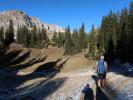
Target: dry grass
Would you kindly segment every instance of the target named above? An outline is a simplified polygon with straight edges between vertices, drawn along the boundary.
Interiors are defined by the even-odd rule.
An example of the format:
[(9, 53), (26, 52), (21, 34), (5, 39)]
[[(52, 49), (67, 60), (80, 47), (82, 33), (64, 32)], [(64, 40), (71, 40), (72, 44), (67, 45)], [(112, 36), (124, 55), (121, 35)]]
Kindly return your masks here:
[(73, 56), (69, 56), (70, 60), (69, 58), (68, 62), (66, 62), (66, 63), (63, 70), (61, 71), (63, 72), (67, 72), (76, 71), (82, 69), (89, 68), (87, 67), (92, 67), (94, 65), (95, 61), (90, 61), (89, 59), (85, 58), (83, 53), (78, 53), (80, 54), (77, 54)]
[(93, 64), (94, 66), (95, 61), (91, 61), (87, 58), (85, 58), (83, 53), (81, 53), (71, 56), (63, 56), (64, 52), (64, 49), (63, 48), (51, 47), (47, 48), (49, 49), (31, 49), (31, 55), (33, 58), (37, 58), (46, 56), (47, 54), (47, 58), (45, 62), (34, 64), (34, 65), (23, 70), (24, 71), (29, 71), (27, 72), (32, 71), (34, 71), (37, 67), (43, 63), (44, 63), (57, 60), (58, 58), (62, 58), (64, 60), (69, 58), (69, 59), (64, 65), (62, 70), (60, 71), (64, 73), (65, 72), (77, 71), (78, 70), (90, 67), (92, 68)]

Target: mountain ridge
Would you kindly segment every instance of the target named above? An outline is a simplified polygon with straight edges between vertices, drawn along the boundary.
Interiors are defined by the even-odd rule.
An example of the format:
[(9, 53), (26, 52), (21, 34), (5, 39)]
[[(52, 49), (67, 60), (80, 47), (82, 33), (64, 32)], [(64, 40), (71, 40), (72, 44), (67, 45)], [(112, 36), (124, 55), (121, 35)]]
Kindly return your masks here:
[(45, 28), (43, 29), (45, 29), (47, 33), (50, 38), (53, 36), (54, 32), (54, 31), (58, 33), (59, 31), (61, 32), (65, 32), (65, 29), (57, 25), (53, 24), (48, 24), (44, 22), (40, 21), (40, 19), (35, 17), (30, 16), (26, 13), (20, 10), (8, 10), (0, 12), (0, 20), (1, 24), (0, 22), (0, 27), (4, 27), (6, 29), (8, 27), (10, 19), (11, 20), (13, 20), (13, 24), (15, 32), (15, 37), (16, 39), (16, 34), (18, 26), (19, 25), (24, 25), (29, 28), (33, 28), (31, 27), (36, 26), (38, 30), (39, 29)]

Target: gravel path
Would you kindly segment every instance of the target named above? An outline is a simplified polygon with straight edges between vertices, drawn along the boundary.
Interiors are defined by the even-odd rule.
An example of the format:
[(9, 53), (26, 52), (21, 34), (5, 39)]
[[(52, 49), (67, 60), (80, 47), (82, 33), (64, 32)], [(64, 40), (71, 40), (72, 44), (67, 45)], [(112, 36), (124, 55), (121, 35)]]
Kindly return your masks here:
[[(66, 73), (59, 73), (53, 77), (43, 77), (44, 73), (39, 73), (41, 75), (38, 75), (38, 72), (36, 75), (39, 76), (34, 79), (22, 81), (25, 77), (19, 80), (18, 79), (17, 77), (14, 77), (11, 83), (13, 84), (3, 84), (7, 82), (7, 80), (3, 77), (1, 75), (0, 79), (3, 81), (0, 81), (0, 100), (10, 100), (14, 98), (17, 100), (83, 100), (83, 96), (85, 96), (82, 93), (83, 88), (86, 86), (87, 82), (93, 90), (94, 94), (94, 98), (97, 100), (110, 100), (108, 99), (114, 100), (115, 97), (115, 100), (133, 100), (133, 81), (132, 77), (128, 77), (114, 73), (115, 72), (109, 72), (107, 76), (107, 86), (105, 89), (97, 90), (97, 88), (95, 84), (95, 82), (92, 77), (93, 74), (93, 76), (97, 75), (92, 70), (88, 69), (84, 69), (76, 72)], [(109, 99), (108, 97), (106, 96), (109, 96)], [(19, 82), (20, 80), (20, 84)]]

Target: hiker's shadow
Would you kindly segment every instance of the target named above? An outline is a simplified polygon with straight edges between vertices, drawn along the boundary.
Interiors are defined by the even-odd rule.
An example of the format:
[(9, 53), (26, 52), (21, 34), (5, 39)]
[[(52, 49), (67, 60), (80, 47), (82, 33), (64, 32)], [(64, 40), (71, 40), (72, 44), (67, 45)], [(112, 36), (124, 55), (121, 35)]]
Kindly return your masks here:
[(93, 75), (91, 76), (92, 78), (95, 82), (96, 86), (98, 86), (98, 79), (97, 75)]
[(96, 80), (95, 81), (96, 87), (96, 100), (109, 100), (109, 99), (98, 85), (98, 77), (96, 75), (92, 75), (92, 79)]
[(104, 93), (101, 89), (100, 87), (96, 86), (96, 100), (109, 100), (109, 99)]

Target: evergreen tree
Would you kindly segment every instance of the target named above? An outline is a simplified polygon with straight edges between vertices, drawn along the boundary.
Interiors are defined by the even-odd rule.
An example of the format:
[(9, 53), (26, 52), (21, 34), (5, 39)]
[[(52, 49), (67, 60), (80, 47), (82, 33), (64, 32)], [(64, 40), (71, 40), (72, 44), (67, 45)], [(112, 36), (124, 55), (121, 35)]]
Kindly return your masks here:
[[(115, 13), (114, 14), (111, 10), (108, 15), (103, 17), (101, 24), (101, 25), (97, 34), (96, 37), (91, 34), (96, 32), (92, 32), (93, 28), (92, 29), (89, 35), (89, 42), (90, 50), (89, 50), (91, 54), (92, 58), (93, 58), (94, 53), (92, 53), (96, 50), (93, 50), (95, 46), (96, 45), (99, 54), (105, 54), (106, 57), (109, 62), (112, 60), (116, 59), (116, 58), (121, 60), (122, 61), (127, 62), (125, 61), (132, 62), (133, 62), (133, 54), (132, 56), (133, 48), (133, 14), (133, 3), (132, 1), (130, 5), (129, 12), (127, 8), (122, 9), (122, 11), (118, 13), (119, 12)], [(93, 39), (96, 40), (94, 43)]]
[(64, 47), (65, 42), (65, 38), (64, 33), (60, 33), (61, 41), (61, 47)]
[(96, 31), (93, 24), (92, 27), (90, 34), (89, 32), (89, 56), (91, 59), (95, 59), (96, 55), (96, 48), (97, 50), (96, 45), (96, 34), (97, 36)]
[[(112, 60), (112, 56), (114, 58), (116, 54), (116, 49), (118, 38), (118, 18), (117, 18), (118, 16), (111, 11), (110, 11), (108, 15), (109, 16), (104, 16), (102, 20), (101, 26), (98, 34), (98, 44), (97, 42), (98, 49), (98, 53), (100, 54), (104, 54), (108, 56), (107, 58), (111, 58)], [(111, 53), (108, 51), (110, 48), (113, 49)], [(113, 44), (111, 45), (114, 45), (110, 47), (110, 42), (111, 40)], [(112, 47), (114, 48), (111, 48)]]
[(23, 26), (18, 26), (17, 31), (17, 42), (24, 45), (25, 47), (29, 47), (30, 43), (30, 36), (28, 28), (26, 26), (22, 25)]
[(42, 30), (40, 29), (38, 29), (37, 38), (37, 47), (39, 48), (43, 48), (43, 42), (42, 44), (43, 40), (42, 35)]
[(21, 44), (22, 43), (21, 40), (22, 39), (21, 36), (21, 29), (20, 25), (18, 25), (17, 30), (17, 42)]
[(26, 26), (22, 25), (23, 26), (18, 26), (17, 33), (17, 42), (24, 45), (26, 47), (37, 48), (41, 48), (49, 46), (48, 45), (49, 39), (46, 33), (46, 29), (45, 31), (43, 27), (43, 29), (38, 29), (38, 31), (35, 25), (30, 31)]
[(62, 44), (62, 37), (60, 32), (59, 30), (58, 37), (58, 41), (57, 39), (58, 43), (57, 41), (58, 47), (59, 48), (61, 48)]
[(30, 46), (31, 47), (33, 48), (37, 46), (37, 41), (38, 43), (37, 38), (37, 27), (35, 26), (34, 25), (31, 31)]
[(127, 47), (127, 40), (128, 42), (127, 35), (127, 30), (128, 26), (127, 28), (128, 22), (127, 24), (128, 20), (128, 11), (125, 7), (124, 9), (122, 9), (120, 17), (119, 28), (118, 36), (117, 47), (117, 57), (118, 57), (121, 59), (119, 60), (126, 61), (128, 57), (127, 56), (128, 52)]
[(79, 31), (79, 41), (80, 45), (79, 43), (81, 49), (85, 49), (87, 47), (87, 43), (86, 39), (87, 41), (86, 36), (84, 23), (82, 23), (82, 25)]
[(2, 28), (4, 27), (0, 28), (0, 39), (1, 43), (4, 43), (4, 28)]
[(81, 49), (79, 45), (79, 34), (76, 28), (73, 32), (72, 36), (73, 44), (74, 48), (73, 46), (73, 51), (74, 53), (78, 53), (81, 52)]
[(42, 32), (42, 42), (45, 48), (49, 47), (48, 46), (49, 38), (47, 34), (45, 29), (43, 27)]
[(127, 31), (128, 37), (128, 55), (127, 53), (128, 57), (128, 59), (131, 63), (133, 61), (132, 58), (133, 60), (133, 55), (131, 54), (133, 51), (133, 2), (131, 2), (129, 12), (128, 23), (128, 27), (126, 31)]
[(99, 28), (98, 39), (98, 45), (97, 43), (98, 47), (99, 52), (98, 50), (99, 54), (106, 52), (105, 51), (107, 39), (105, 38), (106, 32), (105, 28), (106, 30), (105, 26), (106, 28), (106, 17), (103, 17), (100, 29)]
[(14, 33), (13, 22), (14, 21), (10, 20), (8, 29), (6, 30), (5, 37), (5, 45), (8, 45), (14, 41)]
[(23, 42), (25, 47), (28, 47), (30, 44), (30, 40), (29, 42), (30, 38), (29, 35), (29, 31), (27, 27), (25, 26), (23, 27), (23, 31), (24, 37), (23, 35), (24, 39), (23, 38), (24, 41)]
[(4, 28), (2, 28), (4, 27), (0, 28), (0, 46), (1, 50), (0, 48), (1, 51), (4, 47)]
[(58, 40), (57, 36), (57, 32), (54, 31), (54, 34), (52, 39), (55, 44), (55, 46), (57, 46), (57, 42)]
[(73, 48), (72, 44), (73, 45), (71, 37), (71, 34), (69, 26), (68, 27), (68, 28), (65, 33), (65, 45), (64, 50), (65, 48), (65, 54), (72, 54), (73, 52), (72, 53)]

